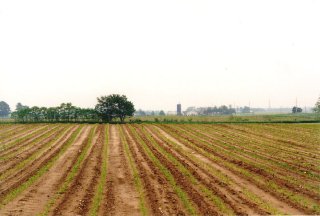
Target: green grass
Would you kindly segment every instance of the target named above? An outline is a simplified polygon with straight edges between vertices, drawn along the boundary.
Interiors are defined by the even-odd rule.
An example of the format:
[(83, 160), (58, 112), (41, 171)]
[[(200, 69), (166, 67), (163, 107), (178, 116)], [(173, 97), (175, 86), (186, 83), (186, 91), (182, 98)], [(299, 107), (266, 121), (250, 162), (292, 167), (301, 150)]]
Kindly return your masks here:
[(320, 115), (313, 113), (302, 113), (298, 114), (260, 114), (238, 115), (227, 115), (205, 116), (177, 116), (173, 115), (165, 116), (138, 116), (132, 117), (126, 120), (128, 122), (133, 122), (140, 123), (138, 122), (151, 123), (186, 123), (190, 124), (207, 123), (283, 123), (316, 122), (320, 122)]
[[(264, 114), (260, 113), (254, 114), (246, 114), (226, 115), (204, 116), (177, 116), (173, 115), (163, 116), (138, 116), (130, 117), (126, 118), (125, 122), (130, 123), (168, 123), (187, 123), (191, 124), (204, 123), (210, 124), (215, 123), (299, 123), (316, 122), (320, 123), (320, 114), (314, 113), (305, 113), (293, 114), (289, 113), (281, 114), (276, 114), (268, 113)], [(17, 122), (13, 119), (8, 119), (0, 120), (0, 124), (15, 124), (19, 123), (24, 124), (47, 123), (47, 124), (56, 123), (82, 123), (86, 124), (93, 123), (101, 123), (99, 119), (88, 120), (80, 121), (57, 121), (59, 122), (52, 121), (30, 122)], [(116, 119), (111, 123), (120, 123), (120, 119)]]

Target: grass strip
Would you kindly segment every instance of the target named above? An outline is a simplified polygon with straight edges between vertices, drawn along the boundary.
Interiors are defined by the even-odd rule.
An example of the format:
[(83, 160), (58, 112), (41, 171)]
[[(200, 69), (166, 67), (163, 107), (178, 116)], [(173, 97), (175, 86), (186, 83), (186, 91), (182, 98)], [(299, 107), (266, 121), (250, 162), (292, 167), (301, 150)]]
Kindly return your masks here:
[(197, 212), (192, 202), (184, 190), (178, 186), (172, 174), (171, 173), (157, 158), (148, 147), (142, 139), (132, 127), (133, 126), (129, 125), (130, 130), (138, 140), (140, 145), (151, 160), (154, 164), (160, 171), (165, 177), (169, 183), (172, 187), (179, 198), (190, 215), (197, 215)]
[(97, 189), (94, 197), (93, 200), (92, 206), (90, 210), (89, 215), (94, 216), (98, 215), (99, 208), (101, 204), (101, 201), (103, 196), (103, 192), (105, 187), (107, 175), (108, 163), (108, 157), (109, 151), (108, 153), (109, 143), (109, 125), (108, 123), (105, 127), (104, 146), (103, 144), (102, 162), (101, 173)]
[(149, 215), (148, 209), (146, 207), (145, 194), (143, 189), (144, 187), (137, 168), (132, 154), (129, 148), (129, 146), (124, 134), (122, 127), (118, 127), (120, 130), (120, 135), (121, 141), (123, 144), (126, 156), (129, 162), (130, 167), (133, 173), (135, 187), (139, 194), (140, 208), (142, 215)]
[(92, 142), (96, 126), (92, 128), (91, 128), (88, 140), (86, 145), (74, 164), (72, 168), (68, 174), (65, 180), (58, 190), (48, 202), (45, 207), (44, 211), (38, 215), (44, 216), (49, 214), (49, 212), (56, 201), (62, 194), (66, 192), (66, 191), (69, 187), (71, 183), (74, 179), (76, 175), (81, 167), (84, 161), (86, 155), (92, 144)]
[(26, 181), (23, 183), (18, 187), (14, 189), (3, 198), (0, 202), (0, 209), (6, 204), (13, 200), (15, 198), (25, 190), (37, 180), (47, 172), (60, 157), (68, 148), (74, 141), (78, 136), (83, 126), (80, 126), (77, 130), (73, 132), (73, 133), (66, 142), (66, 143), (60, 150), (47, 164), (42, 167), (31, 177)]

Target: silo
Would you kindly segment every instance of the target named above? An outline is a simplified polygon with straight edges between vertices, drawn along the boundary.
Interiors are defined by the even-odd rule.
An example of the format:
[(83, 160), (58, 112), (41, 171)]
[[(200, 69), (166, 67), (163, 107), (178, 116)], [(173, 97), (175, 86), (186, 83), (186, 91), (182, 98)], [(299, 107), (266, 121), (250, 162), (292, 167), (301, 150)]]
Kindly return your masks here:
[(177, 104), (177, 115), (182, 115), (181, 106), (181, 104)]

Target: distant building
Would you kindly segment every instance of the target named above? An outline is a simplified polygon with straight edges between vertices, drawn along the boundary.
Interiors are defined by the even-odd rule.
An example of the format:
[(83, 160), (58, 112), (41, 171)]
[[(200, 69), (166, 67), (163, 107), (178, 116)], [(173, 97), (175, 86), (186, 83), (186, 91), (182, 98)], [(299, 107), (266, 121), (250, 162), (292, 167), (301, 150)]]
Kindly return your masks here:
[(177, 104), (177, 115), (182, 115), (181, 104)]
[(169, 111), (165, 114), (168, 116), (177, 115), (177, 112), (175, 111)]
[(194, 110), (190, 110), (192, 111), (185, 111), (184, 114), (186, 116), (197, 116), (198, 114), (198, 112)]

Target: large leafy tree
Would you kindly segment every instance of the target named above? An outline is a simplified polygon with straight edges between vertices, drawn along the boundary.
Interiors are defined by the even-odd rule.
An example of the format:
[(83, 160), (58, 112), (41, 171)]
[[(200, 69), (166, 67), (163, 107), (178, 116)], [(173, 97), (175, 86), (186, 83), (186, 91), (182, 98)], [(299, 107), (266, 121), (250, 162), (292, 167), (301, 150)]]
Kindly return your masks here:
[(10, 107), (6, 102), (2, 101), (0, 101), (0, 117), (8, 117), (10, 113), (11, 112)]
[(129, 101), (125, 95), (112, 94), (112, 95), (107, 96), (103, 96), (99, 98), (97, 98), (98, 102), (98, 103), (95, 108), (98, 114), (103, 121), (111, 122), (114, 118), (119, 118), (121, 122), (125, 122), (124, 121), (127, 116), (133, 116), (133, 115), (135, 111), (133, 103)]

